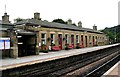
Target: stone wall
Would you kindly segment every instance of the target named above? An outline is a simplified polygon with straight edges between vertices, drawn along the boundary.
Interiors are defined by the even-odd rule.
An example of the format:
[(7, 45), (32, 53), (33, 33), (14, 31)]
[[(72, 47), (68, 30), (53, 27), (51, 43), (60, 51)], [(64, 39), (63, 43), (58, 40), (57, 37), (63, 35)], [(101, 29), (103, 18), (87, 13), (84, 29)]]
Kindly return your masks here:
[[(41, 27), (35, 28), (30, 26), (26, 26), (26, 29), (36, 31), (40, 32), (39, 33), (37, 36), (37, 41), (38, 39), (37, 44), (41, 43), (41, 33), (45, 33), (46, 34), (46, 44), (48, 48), (50, 45), (50, 41), (47, 41), (47, 38), (51, 37), (50, 36), (50, 34), (54, 34), (55, 36), (55, 45), (58, 46), (58, 34), (62, 34), (62, 38), (64, 38), (66, 33), (67, 35), (68, 33), (69, 39), (69, 44), (71, 44), (71, 40), (70, 39), (71, 35), (74, 35), (74, 47), (76, 47), (76, 35), (79, 35), (79, 43), (81, 43), (81, 35), (83, 35), (83, 39), (84, 47), (87, 47), (85, 46), (89, 47), (93, 46), (93, 43), (95, 47), (97, 44), (98, 46), (106, 44), (105, 43), (105, 35), (104, 34), (100, 34), (87, 32), (78, 31), (68, 30), (62, 29), (48, 28)], [(65, 46), (65, 41), (62, 41), (62, 47), (64, 50)], [(85, 38), (85, 37), (87, 37), (87, 44)], [(94, 37), (94, 44), (93, 42), (93, 36)], [(89, 38), (90, 37), (92, 38)]]
[(11, 44), (10, 57), (15, 58), (19, 57), (18, 56), (18, 42), (17, 37), (14, 30), (11, 30), (9, 33), (10, 38), (11, 40), (10, 39)]
[[(49, 37), (50, 39), (50, 35), (53, 34), (55, 35), (55, 45), (58, 46), (59, 46), (58, 41), (58, 34), (62, 34), (62, 38), (64, 38), (66, 33), (67, 35), (68, 33), (68, 39), (70, 45), (71, 43), (71, 39), (70, 39), (72, 34), (73, 36), (74, 34), (74, 47), (76, 47), (76, 35), (79, 35), (79, 43), (83, 42), (81, 40), (81, 35), (83, 35), (83, 41), (84, 47), (98, 46), (96, 45), (100, 46), (105, 44), (105, 35), (104, 34), (92, 33), (88, 32), (84, 31), (86, 32), (80, 31), (76, 31), (63, 29), (49, 28), (42, 27), (38, 27), (36, 28), (28, 25), (24, 27), (26, 28), (24, 29), (29, 30), (36, 31), (37, 33), (37, 45), (36, 45), (40, 51), (40, 46), (39, 45), (41, 42), (41, 33), (45, 33), (46, 35), (46, 46), (48, 50), (49, 45), (50, 47), (51, 42), (47, 40)], [(62, 44), (62, 49), (65, 49), (65, 42), (63, 39)], [(86, 41), (85, 36), (87, 39), (87, 44)], [(93, 41), (93, 36), (94, 38), (94, 44)]]
[[(9, 49), (5, 50), (7, 49), (3, 50), (5, 49), (1, 50), (1, 58), (4, 58), (9, 57), (10, 50)], [(2, 34), (1, 33), (2, 38), (4, 38), (8, 37), (7, 32), (8, 31), (0, 31)]]

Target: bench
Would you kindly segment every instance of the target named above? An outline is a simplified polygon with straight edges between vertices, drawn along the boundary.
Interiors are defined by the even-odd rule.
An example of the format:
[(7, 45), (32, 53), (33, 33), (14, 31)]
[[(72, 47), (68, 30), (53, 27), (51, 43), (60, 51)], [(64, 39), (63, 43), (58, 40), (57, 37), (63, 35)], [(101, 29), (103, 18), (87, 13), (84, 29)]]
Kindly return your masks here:
[(59, 46), (53, 46), (52, 45), (51, 50), (58, 51), (60, 50)]
[(68, 49), (72, 49), (73, 47), (73, 45), (71, 43), (69, 46), (68, 44)]

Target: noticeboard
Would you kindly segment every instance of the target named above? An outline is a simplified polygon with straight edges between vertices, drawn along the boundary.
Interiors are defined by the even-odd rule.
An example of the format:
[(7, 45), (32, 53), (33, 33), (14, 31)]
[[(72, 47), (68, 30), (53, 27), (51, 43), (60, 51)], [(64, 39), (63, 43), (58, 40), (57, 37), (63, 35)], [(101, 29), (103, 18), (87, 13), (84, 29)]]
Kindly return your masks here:
[(5, 40), (5, 49), (10, 49), (10, 40)]
[(0, 49), (10, 49), (10, 38), (0, 38)]
[(4, 40), (0, 40), (0, 49), (4, 49)]

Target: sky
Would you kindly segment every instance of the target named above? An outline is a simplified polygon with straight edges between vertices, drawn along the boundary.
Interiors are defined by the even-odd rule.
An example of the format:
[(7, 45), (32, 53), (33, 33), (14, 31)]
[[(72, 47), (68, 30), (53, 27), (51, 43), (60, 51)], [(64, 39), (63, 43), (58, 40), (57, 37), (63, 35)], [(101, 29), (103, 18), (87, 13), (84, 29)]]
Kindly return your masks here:
[(118, 3), (120, 0), (0, 0), (0, 19), (1, 21), (3, 14), (4, 16), (5, 10), (5, 4), (6, 6), (6, 11), (9, 16), (10, 14), (10, 20), (13, 24), (15, 18), (17, 18), (19, 17), (24, 19), (29, 18), (33, 18), (35, 12), (39, 12), (42, 19), (43, 20), (48, 20), (50, 22), (55, 19), (59, 19), (58, 18), (65, 20), (63, 21), (68, 21), (66, 20), (71, 19), (73, 23), (78, 24), (79, 20), (80, 21), (82, 22), (82, 26), (86, 28), (92, 28), (94, 24), (97, 26), (98, 30), (103, 29), (106, 27), (112, 27), (118, 25)]

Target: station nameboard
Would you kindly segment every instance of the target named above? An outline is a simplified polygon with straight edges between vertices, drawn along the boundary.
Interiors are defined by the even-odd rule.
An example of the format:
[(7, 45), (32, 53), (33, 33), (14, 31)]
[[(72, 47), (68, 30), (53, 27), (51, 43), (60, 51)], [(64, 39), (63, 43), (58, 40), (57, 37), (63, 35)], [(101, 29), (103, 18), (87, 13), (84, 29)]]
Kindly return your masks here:
[(0, 38), (0, 49), (10, 49), (10, 38), (8, 37), (6, 38)]

